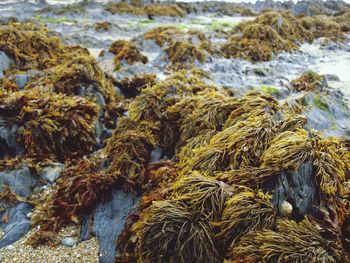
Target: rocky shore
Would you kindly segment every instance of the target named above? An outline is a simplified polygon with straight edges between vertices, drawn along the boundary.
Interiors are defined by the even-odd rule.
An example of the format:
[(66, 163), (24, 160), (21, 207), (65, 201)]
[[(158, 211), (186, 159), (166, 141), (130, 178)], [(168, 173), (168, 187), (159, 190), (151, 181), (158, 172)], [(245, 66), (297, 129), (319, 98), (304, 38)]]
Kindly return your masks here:
[(350, 121), (349, 114), (350, 78), (347, 70), (350, 66), (350, 7), (342, 1), (310, 1), (288, 2), (258, 1), (255, 5), (210, 2), (194, 3), (143, 3), (139, 1), (109, 3), (84, 1), (73, 4), (17, 1), (1, 4), (0, 55), (0, 262), (202, 262), (235, 262), (350, 262)]

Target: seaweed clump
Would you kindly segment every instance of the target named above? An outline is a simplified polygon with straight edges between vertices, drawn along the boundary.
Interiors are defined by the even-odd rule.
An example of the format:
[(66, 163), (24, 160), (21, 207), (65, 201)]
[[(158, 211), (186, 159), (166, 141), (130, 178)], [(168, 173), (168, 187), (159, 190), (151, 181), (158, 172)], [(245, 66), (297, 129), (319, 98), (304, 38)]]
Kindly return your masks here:
[(143, 9), (146, 14), (152, 16), (161, 16), (180, 17), (184, 17), (186, 16), (186, 12), (183, 10), (177, 5), (166, 5), (156, 4), (152, 4), (150, 5), (146, 5)]
[(334, 41), (343, 41), (344, 37), (339, 24), (330, 18), (324, 16), (306, 17), (300, 18), (296, 17), (290, 13), (286, 12), (267, 11), (260, 15), (255, 20), (241, 23), (232, 31), (233, 35), (228, 42), (220, 48), (226, 57), (241, 58), (249, 60), (253, 62), (271, 60), (273, 56), (283, 51), (291, 52), (297, 50), (299, 43), (310, 42), (317, 38), (324, 37), (328, 38)]
[(25, 153), (29, 154), (46, 155), (53, 155), (59, 160), (81, 157), (93, 151), (96, 143), (94, 128), (93, 124), (97, 116), (97, 108), (95, 104), (79, 97), (70, 97), (60, 94), (47, 93), (37, 89), (33, 89), (29, 91), (21, 91), (10, 94), (1, 98), (2, 109), (0, 114), (7, 119), (9, 123), (14, 122), (19, 126), (18, 133), (18, 141), (24, 145)]
[(119, 3), (115, 3), (109, 4), (105, 9), (113, 14), (122, 13), (126, 13), (136, 15), (162, 16), (178, 17), (182, 17), (186, 16), (186, 12), (179, 7), (178, 5), (166, 4), (151, 4), (143, 6), (130, 5), (130, 4), (123, 2), (117, 2)]
[(173, 41), (174, 39), (175, 38), (183, 35), (183, 32), (177, 28), (172, 26), (164, 26), (162, 27), (157, 27), (143, 34), (143, 39), (146, 40), (153, 40), (160, 46), (164, 46), (164, 44), (167, 44)]
[(145, 73), (147, 74), (139, 74), (135, 75), (130, 79), (127, 77), (119, 81), (115, 81), (116, 85), (121, 89), (126, 98), (132, 97), (136, 97), (137, 95), (141, 94), (141, 91), (149, 86), (153, 86), (156, 82), (156, 75), (154, 74), (149, 74)]
[(261, 190), (257, 191), (254, 191), (248, 188), (238, 190), (234, 191), (233, 196), (227, 200), (222, 216), (216, 226), (220, 228), (218, 238), (223, 242), (224, 246), (232, 246), (239, 243), (240, 238), (251, 231), (266, 229), (270, 229), (274, 226), (276, 218), (276, 213), (271, 201), (272, 200), (272, 196), (268, 194), (264, 194)]
[(324, 86), (328, 86), (324, 76), (318, 74), (312, 71), (307, 71), (298, 78), (292, 81), (291, 84), (297, 91), (311, 91), (313, 92), (318, 91), (322, 91)]
[(95, 31), (99, 32), (104, 31), (106, 32), (110, 30), (111, 25), (112, 24), (106, 21), (103, 22), (96, 22), (93, 26), (95, 30)]
[(156, 136), (154, 135), (156, 127), (149, 123), (145, 122), (137, 123), (129, 119), (125, 118), (120, 120), (117, 129), (114, 130), (112, 137), (108, 139), (107, 144), (104, 150), (109, 158), (109, 163), (108, 174), (117, 181), (121, 182), (129, 189), (136, 191), (141, 191), (142, 180), (140, 178), (145, 170), (145, 167), (151, 159), (151, 152), (157, 144)]
[(299, 20), (291, 14), (282, 12), (269, 11), (257, 17), (256, 20), (240, 23), (235, 30), (235, 33), (241, 32), (243, 36), (232, 36), (228, 43), (223, 45), (221, 49), (226, 57), (244, 58), (254, 62), (259, 61), (266, 61), (271, 60), (273, 55), (283, 51), (292, 51), (298, 49), (297, 42), (310, 41), (314, 38), (311, 33), (303, 27)]
[(349, 262), (349, 257), (342, 248), (341, 244), (334, 238), (326, 238), (322, 236), (322, 228), (315, 222), (305, 218), (302, 222), (298, 223), (294, 221), (286, 220), (278, 220), (277, 225), (277, 231), (267, 229), (258, 231), (252, 231), (242, 238), (240, 242), (232, 248), (232, 253), (235, 260), (244, 260), (248, 258), (253, 258), (254, 262), (258, 260), (262, 262)]
[(206, 56), (204, 52), (189, 42), (183, 41), (176, 41), (171, 44), (165, 50), (169, 58), (172, 65), (173, 66), (177, 67), (181, 66), (185, 63), (188, 63), (192, 64), (196, 61), (203, 62), (206, 60)]
[(123, 60), (129, 64), (133, 64), (136, 62), (141, 62), (145, 65), (148, 61), (148, 59), (146, 56), (142, 55), (140, 51), (137, 49), (136, 45), (128, 41), (124, 40), (118, 40), (114, 42), (113, 42), (109, 48), (109, 52), (115, 54), (114, 62), (115, 68), (115, 70), (119, 70), (121, 68)]
[(178, 262), (205, 262), (212, 263), (221, 262), (220, 254), (216, 248), (215, 243), (215, 236), (212, 227), (197, 214), (188, 209), (188, 207), (182, 203), (174, 200), (163, 201), (155, 202), (149, 209), (146, 214), (145, 223), (140, 233), (140, 258), (142, 262), (169, 262), (173, 263)]
[(83, 2), (81, 3), (66, 5), (58, 7), (54, 7), (48, 6), (36, 11), (36, 13), (52, 13), (59, 16), (69, 13), (72, 14), (81, 14), (85, 12), (86, 10), (86, 3)]
[(116, 186), (116, 181), (101, 169), (102, 159), (98, 157), (88, 159), (82, 159), (71, 163), (61, 172), (61, 176), (53, 190), (48, 194), (40, 197), (36, 202), (36, 207), (33, 214), (33, 226), (40, 226), (39, 231), (34, 232), (28, 241), (28, 243), (34, 246), (41, 245), (48, 241), (54, 243), (56, 242), (55, 237), (55, 233), (64, 226), (72, 223), (81, 224), (84, 216), (88, 214), (99, 202), (106, 201), (110, 196), (112, 188)]
[(36, 69), (44, 69), (53, 65), (66, 53), (64, 48), (61, 44), (59, 37), (48, 37), (48, 29), (30, 24), (11, 24), (0, 26), (0, 50), (4, 52), (9, 56), (15, 60), (17, 68), (21, 70)]

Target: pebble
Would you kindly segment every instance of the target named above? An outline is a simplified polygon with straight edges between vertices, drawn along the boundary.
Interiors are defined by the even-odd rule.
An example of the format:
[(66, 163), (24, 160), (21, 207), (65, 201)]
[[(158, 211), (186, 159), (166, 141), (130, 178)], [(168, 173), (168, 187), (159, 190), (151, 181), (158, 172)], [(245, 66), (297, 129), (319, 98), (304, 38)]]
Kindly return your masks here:
[(282, 216), (286, 216), (286, 217), (290, 215), (291, 214), (293, 210), (293, 206), (287, 201), (284, 200), (281, 205), (281, 212)]
[[(67, 247), (62, 245), (54, 247), (46, 246), (40, 246), (35, 249), (26, 243), (31, 234), (38, 229), (34, 229), (20, 240), (12, 244), (13, 249), (8, 251), (8, 247), (0, 249), (0, 263), (26, 263), (30, 262), (41, 263), (81, 263), (79, 262), (88, 263), (95, 263), (99, 262), (99, 245), (98, 241), (94, 236), (92, 239), (79, 243), (72, 247)], [(61, 240), (67, 237), (70, 237), (76, 240), (79, 234), (79, 229), (75, 226), (70, 226), (65, 228), (64, 228), (57, 234), (57, 238)], [(1, 228), (0, 230), (0, 238), (1, 236)]]
[(13, 250), (15, 247), (13, 245), (9, 245), (5, 247), (7, 250)]
[(65, 237), (67, 238), (63, 238), (61, 241), (61, 244), (64, 246), (69, 247), (73, 247), (75, 244), (75, 242), (73, 238), (71, 237)]
[(33, 214), (34, 213), (30, 212), (25, 216), (29, 219), (31, 219), (33, 215)]

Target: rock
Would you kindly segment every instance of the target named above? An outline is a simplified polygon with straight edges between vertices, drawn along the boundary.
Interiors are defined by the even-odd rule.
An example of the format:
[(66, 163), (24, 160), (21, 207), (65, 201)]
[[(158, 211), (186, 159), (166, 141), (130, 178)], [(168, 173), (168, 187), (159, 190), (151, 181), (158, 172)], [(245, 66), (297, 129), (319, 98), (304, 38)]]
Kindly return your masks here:
[(5, 118), (0, 117), (0, 146), (1, 144), (0, 151), (0, 156), (2, 160), (5, 156), (13, 156), (17, 155), (22, 154), (23, 150), (22, 146), (18, 144), (16, 140), (17, 136), (18, 125), (16, 124), (11, 124), (7, 122)]
[(100, 245), (100, 263), (105, 263), (114, 262), (116, 256), (118, 252), (115, 245), (124, 227), (127, 218), (130, 213), (139, 203), (140, 197), (136, 196), (132, 193), (126, 193), (121, 190), (117, 189), (113, 191), (113, 196), (111, 201), (98, 204), (95, 213), (90, 215), (85, 218), (82, 226), (79, 241), (83, 241), (89, 239), (93, 234), (98, 238)]
[(42, 169), (40, 174), (41, 178), (51, 184), (52, 184), (57, 180), (60, 175), (60, 174), (64, 167), (64, 165), (60, 163), (53, 163), (49, 166), (47, 166)]
[(16, 83), (20, 89), (23, 89), (29, 80), (34, 77), (38, 75), (40, 76), (44, 76), (44, 73), (40, 71), (36, 70), (30, 70), (26, 72), (14, 75), (14, 80), (15, 78)]
[(35, 175), (33, 171), (31, 171), (28, 167), (24, 166), (24, 167), (12, 170), (11, 170), (0, 172), (0, 191), (4, 185), (8, 185), (13, 192), (20, 196), (25, 197), (29, 197), (32, 193), (34, 189), (38, 182), (38, 180)]
[(282, 171), (281, 175), (278, 177), (277, 182), (275, 187), (274, 200), (274, 204), (280, 215), (285, 216), (287, 212), (291, 209), (286, 202), (287, 199), (292, 208), (290, 215), (294, 220), (299, 220), (303, 218), (305, 214), (310, 214), (316, 216), (318, 215), (317, 207), (319, 203), (318, 192), (314, 180), (314, 168), (311, 161), (306, 161), (297, 171)]
[(328, 81), (332, 81), (339, 82), (340, 80), (338, 76), (337, 75), (329, 74), (325, 74), (324, 76), (327, 82)]
[(155, 162), (160, 160), (163, 154), (163, 153), (162, 149), (158, 147), (159, 148), (154, 149), (151, 153), (151, 162)]
[(0, 52), (0, 79), (2, 79), (4, 77), (3, 72), (8, 69), (9, 69), (10, 65), (14, 63), (14, 61), (8, 56), (7, 55), (7, 54), (1, 51)]
[[(31, 221), (25, 216), (33, 209), (30, 205), (26, 203), (19, 203), (14, 206), (8, 209), (7, 210), (9, 220), (6, 224), (0, 220), (0, 226), (4, 231), (4, 235), (0, 241), (0, 248), (10, 245), (17, 241), (21, 238), (28, 233), (31, 228)], [(2, 218), (5, 212), (6, 211), (0, 212), (0, 218)]]
[(71, 237), (65, 237), (67, 238), (63, 238), (61, 241), (61, 244), (64, 246), (69, 247), (73, 247), (75, 244), (75, 242), (73, 238)]

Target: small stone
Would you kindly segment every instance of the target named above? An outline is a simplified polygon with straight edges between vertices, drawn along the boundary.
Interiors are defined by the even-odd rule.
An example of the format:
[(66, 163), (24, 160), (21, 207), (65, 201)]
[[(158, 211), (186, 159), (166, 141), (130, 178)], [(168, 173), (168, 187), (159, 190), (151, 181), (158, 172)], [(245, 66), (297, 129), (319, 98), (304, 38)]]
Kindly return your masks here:
[(43, 179), (51, 184), (52, 184), (56, 181), (64, 167), (64, 165), (60, 163), (54, 163), (49, 166), (43, 168), (41, 172), (41, 178), (43, 178)]
[(284, 200), (281, 205), (281, 212), (282, 216), (286, 216), (286, 217), (290, 215), (291, 214), (293, 210), (293, 206), (287, 201)]
[(8, 250), (12, 250), (16, 248), (12, 245), (9, 245), (5, 248)]
[(61, 241), (61, 244), (64, 246), (69, 247), (73, 247), (75, 244), (75, 242), (73, 238), (71, 237), (65, 237), (67, 238), (63, 238)]
[(31, 219), (33, 215), (33, 214), (34, 213), (30, 212), (25, 216), (29, 219)]

